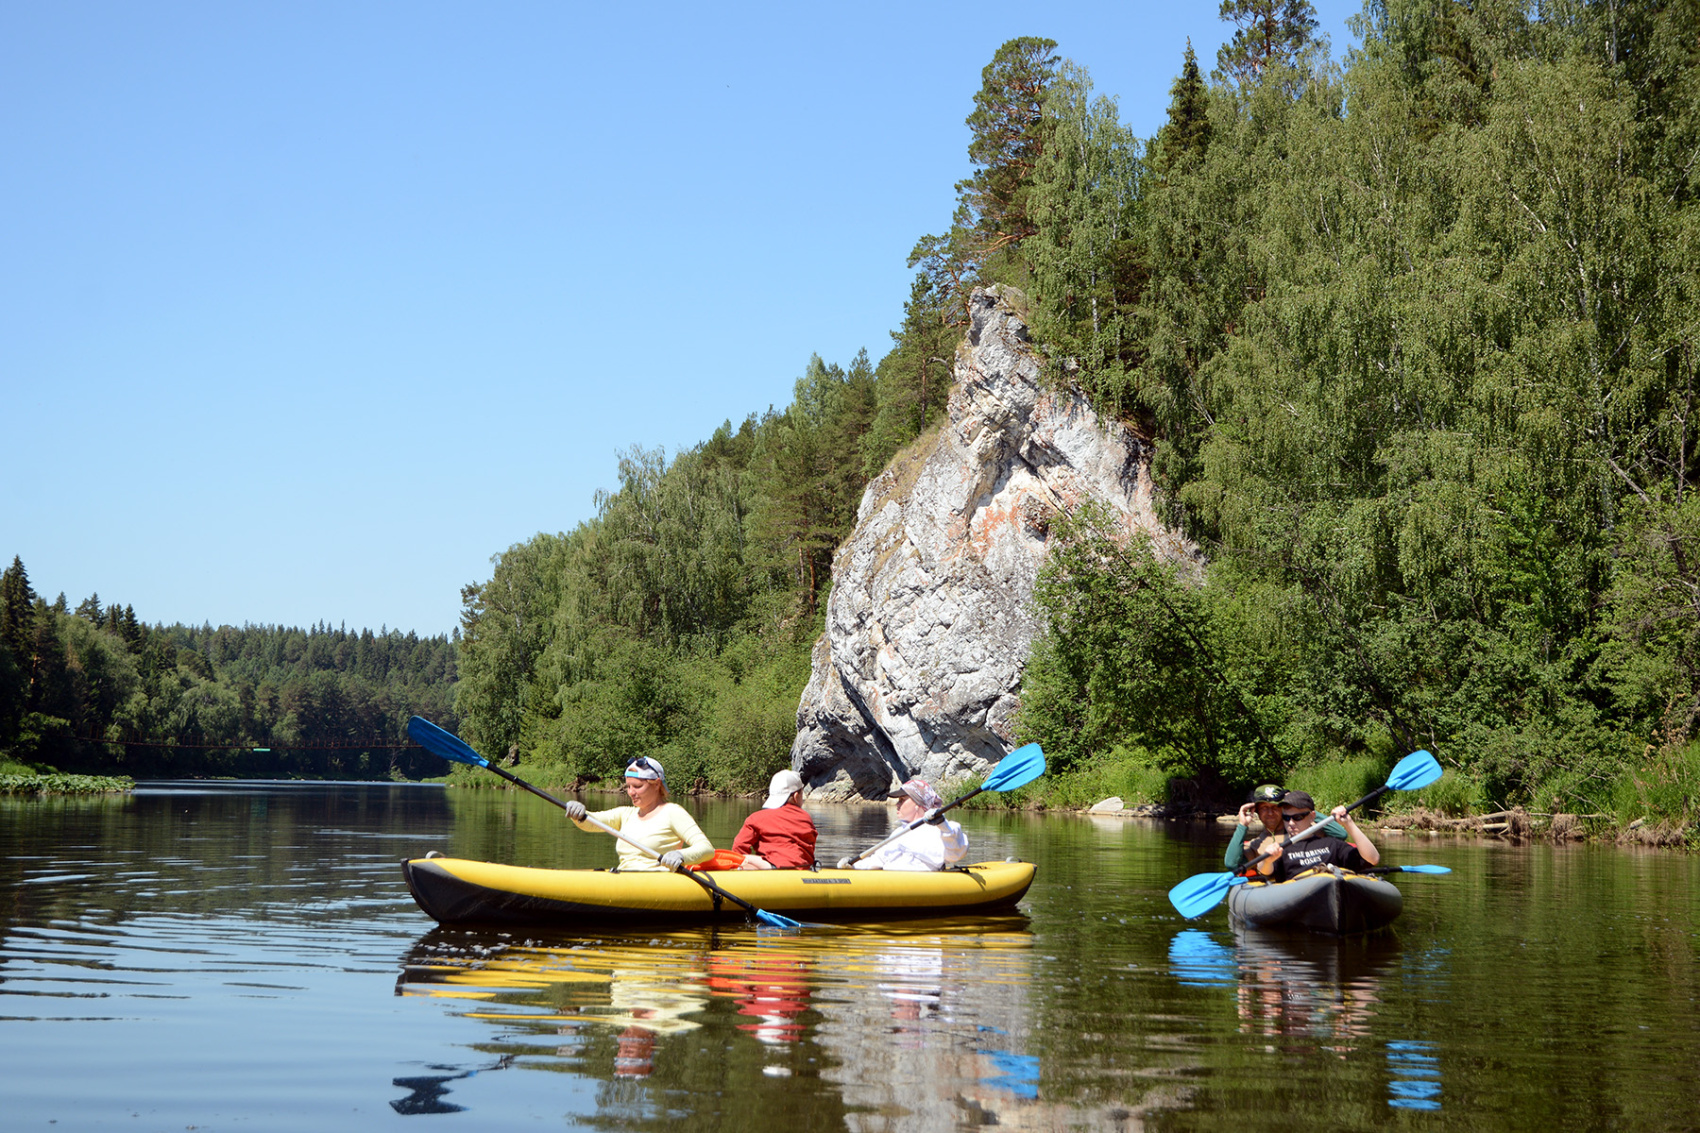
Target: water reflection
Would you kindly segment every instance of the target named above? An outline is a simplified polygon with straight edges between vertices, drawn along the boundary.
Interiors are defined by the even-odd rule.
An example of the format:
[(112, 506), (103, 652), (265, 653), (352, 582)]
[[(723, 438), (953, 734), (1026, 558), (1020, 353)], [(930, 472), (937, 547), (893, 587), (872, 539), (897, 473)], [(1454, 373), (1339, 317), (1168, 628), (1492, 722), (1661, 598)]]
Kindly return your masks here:
[[(724, 1054), (726, 1062), (766, 1078), (805, 1075), (834, 1086), (852, 1128), (929, 1129), (945, 1125), (994, 1123), (1000, 1111), (1038, 1099), (1039, 1059), (1027, 1046), (1034, 1028), (1029, 998), (1032, 935), (1026, 918), (1017, 916), (851, 928), (836, 927), (779, 935), (736, 929), (649, 936), (512, 942), (462, 929), (433, 929), (406, 955), (396, 993), (466, 1001), (461, 1017), (486, 1021), (502, 1031), (492, 1042), (536, 1066), (551, 1055), (534, 1039), (554, 1035), (553, 1057), (578, 1070), (607, 1065), (607, 1078), (630, 1081), (661, 1077), (670, 1060), (689, 1060), (688, 1034), (722, 1018), (752, 1046)], [(622, 1093), (610, 1103), (639, 1105), (641, 1097)]]
[(758, 1021), (738, 1023), (736, 1028), (751, 1034), (761, 1042), (771, 1044), (797, 1042), (804, 1029), (798, 1020), (807, 1008), (810, 994), (809, 960), (805, 952), (791, 949), (776, 949), (751, 955), (721, 952), (710, 955), (708, 982), (711, 994), (734, 998), (739, 1013)]
[[(1190, 928), (1175, 934), (1169, 949), (1170, 973), (1185, 987), (1232, 989), (1239, 1032), (1264, 1040), (1263, 1050), (1275, 1054), (1324, 1053), (1342, 1061), (1374, 1045), (1372, 1020), (1385, 998), (1384, 983), (1400, 976), (1404, 948), (1397, 936), (1389, 932), (1346, 937), (1252, 929), (1235, 923), (1231, 931), (1232, 947), (1222, 944), (1207, 932)], [(1405, 1040), (1383, 1044), (1390, 1073), (1388, 1105), (1399, 1108), (1440, 1109), (1440, 1070), (1433, 1043)]]
[[(391, 1101), (390, 1106), (397, 1113), (405, 1116), (462, 1112), (466, 1107), (442, 1100), (451, 1091), (444, 1083), (473, 1077), (485, 1070), (502, 1069), (511, 1064), (513, 1056), (504, 1056), (488, 1067), (449, 1073), (393, 1079), (392, 1085), (411, 1091), (407, 1097)], [(433, 1065), (430, 1070), (454, 1071), (455, 1067)]]
[[(1626, 854), (1608, 847), (1425, 845), (1452, 877), (1409, 886), (1396, 940), (1259, 945), (1226, 922), (1179, 922), (1165, 895), (1176, 879), (1220, 864), (1219, 829), (984, 813), (964, 815), (976, 847), (1042, 863), (1022, 919), (925, 923), (773, 936), (740, 929), (665, 936), (549, 936), (433, 930), (403, 888), (396, 861), (423, 852), (571, 868), (608, 864), (608, 845), (564, 829), (557, 811), (521, 792), (194, 785), (105, 800), (0, 800), (0, 1022), (7, 1031), (6, 1128), (212, 1128), (362, 1130), (404, 1114), (463, 1112), (483, 1129), (533, 1124), (646, 1131), (953, 1129), (989, 1121), (1023, 1129), (1224, 1130), (1296, 1113), (1329, 1129), (1372, 1129), (1399, 1122), (1512, 1130), (1681, 1127), (1700, 1086), (1700, 856)], [(890, 818), (880, 808), (824, 810), (817, 820), (843, 854), (876, 840)], [(751, 807), (746, 800), (692, 800), (710, 840), (728, 844)]]

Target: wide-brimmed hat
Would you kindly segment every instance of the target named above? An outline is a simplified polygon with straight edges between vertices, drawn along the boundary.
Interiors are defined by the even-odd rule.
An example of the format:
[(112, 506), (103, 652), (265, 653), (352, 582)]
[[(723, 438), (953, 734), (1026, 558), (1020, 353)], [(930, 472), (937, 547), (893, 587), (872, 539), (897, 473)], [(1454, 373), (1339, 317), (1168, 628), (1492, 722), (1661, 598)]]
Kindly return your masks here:
[(793, 794), (803, 789), (804, 784), (799, 774), (792, 769), (783, 769), (772, 776), (766, 800), (762, 805), (762, 809), (772, 809), (785, 805)]
[(659, 780), (665, 783), (665, 775), (662, 765), (659, 760), (645, 756), (639, 756), (627, 766), (624, 773), (625, 777), (652, 780)]
[(891, 793), (890, 799), (908, 797), (924, 809), (932, 809), (942, 805), (942, 799), (934, 788), (924, 779), (917, 777), (905, 781), (898, 790)]

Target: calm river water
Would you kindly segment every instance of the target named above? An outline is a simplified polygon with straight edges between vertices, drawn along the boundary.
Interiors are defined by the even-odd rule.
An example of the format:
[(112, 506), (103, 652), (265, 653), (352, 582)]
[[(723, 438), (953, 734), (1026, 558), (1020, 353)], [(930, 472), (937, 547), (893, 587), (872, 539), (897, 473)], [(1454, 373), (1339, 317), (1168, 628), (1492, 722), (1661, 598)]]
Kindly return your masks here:
[[(1388, 862), (1448, 864), (1452, 875), (1399, 877), (1407, 905), (1395, 931), (1359, 941), (1236, 934), (1223, 907), (1192, 923), (1177, 918), (1164, 894), (1188, 874), (1219, 871), (1226, 829), (1067, 816), (966, 815), (975, 859), (1020, 856), (1041, 866), (1020, 916), (779, 933), (733, 924), (712, 932), (570, 935), (437, 929), (410, 901), (396, 862), (428, 852), (549, 866), (611, 865), (612, 840), (575, 831), (549, 806), (527, 795), (403, 785), (153, 784), (122, 800), (0, 801), (0, 1118), (6, 1130), (320, 1130), (530, 1128), (923, 1131), (994, 1125), (1019, 1129), (1700, 1129), (1700, 860), (1678, 854), (1386, 838)], [(877, 839), (889, 816), (879, 808), (815, 807), (827, 862)], [(689, 802), (715, 844), (727, 845), (751, 803)]]

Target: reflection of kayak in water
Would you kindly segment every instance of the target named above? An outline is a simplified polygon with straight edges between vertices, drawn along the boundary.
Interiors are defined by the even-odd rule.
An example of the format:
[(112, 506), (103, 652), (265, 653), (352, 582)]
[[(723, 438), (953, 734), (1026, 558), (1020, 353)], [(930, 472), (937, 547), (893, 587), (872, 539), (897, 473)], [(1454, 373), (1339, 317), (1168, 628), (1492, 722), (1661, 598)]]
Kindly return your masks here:
[(1379, 933), (1343, 938), (1304, 932), (1287, 932), (1254, 928), (1238, 923), (1233, 930), (1234, 950), (1238, 961), (1246, 970), (1257, 972), (1281, 971), (1318, 986), (1338, 986), (1364, 980), (1377, 980), (1389, 974), (1397, 965), (1403, 953), (1403, 945), (1395, 933)]
[(1402, 908), (1402, 896), (1396, 887), (1381, 878), (1356, 874), (1330, 867), (1303, 874), (1289, 881), (1270, 883), (1254, 881), (1230, 889), (1228, 898), (1231, 917), (1238, 923), (1259, 928), (1299, 928), (1335, 934), (1359, 933), (1384, 927), (1396, 919)]
[[(719, 903), (695, 881), (672, 873), (540, 869), (450, 858), (406, 860), (402, 867), (409, 889), (422, 910), (441, 923), (527, 924), (593, 929), (623, 924), (743, 919), (745, 911), (729, 900)], [(983, 913), (1010, 909), (1026, 894), (1037, 868), (1031, 863), (988, 862), (937, 872), (906, 872), (882, 870), (726, 871), (713, 875), (717, 885), (761, 909), (807, 920), (868, 921)]]
[(1244, 979), (1255, 982), (1276, 972), (1317, 987), (1334, 986), (1385, 976), (1398, 962), (1404, 948), (1397, 935), (1390, 933), (1360, 934), (1349, 938), (1254, 928), (1241, 923), (1233, 925), (1231, 947), (1217, 942), (1210, 933), (1196, 929), (1182, 930), (1172, 939), (1169, 952), (1170, 971), (1182, 985), (1197, 987), (1236, 986)]

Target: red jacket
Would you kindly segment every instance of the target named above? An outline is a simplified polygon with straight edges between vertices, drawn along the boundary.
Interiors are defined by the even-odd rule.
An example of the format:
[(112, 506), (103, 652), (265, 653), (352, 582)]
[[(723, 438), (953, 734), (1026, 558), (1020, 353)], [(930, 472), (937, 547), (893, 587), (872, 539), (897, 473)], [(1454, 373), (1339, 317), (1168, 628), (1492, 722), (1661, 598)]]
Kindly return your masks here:
[(817, 834), (812, 818), (799, 806), (788, 803), (776, 808), (758, 810), (748, 817), (734, 840), (733, 849), (743, 853), (757, 853), (777, 869), (810, 869), (814, 863), (814, 850)]

